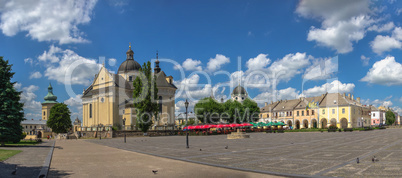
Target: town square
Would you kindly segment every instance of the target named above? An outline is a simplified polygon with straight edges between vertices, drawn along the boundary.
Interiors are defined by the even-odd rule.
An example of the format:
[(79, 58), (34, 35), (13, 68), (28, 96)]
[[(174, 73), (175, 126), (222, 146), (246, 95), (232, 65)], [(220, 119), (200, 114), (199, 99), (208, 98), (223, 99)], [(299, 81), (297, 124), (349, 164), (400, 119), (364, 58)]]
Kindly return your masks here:
[(238, 1), (170, 1), (104, 0), (33, 1), (5, 0), (0, 3), (0, 177), (256, 177), (402, 177), (402, 141), (402, 87), (402, 25), (400, 21), (402, 2), (391, 0), (360, 0)]

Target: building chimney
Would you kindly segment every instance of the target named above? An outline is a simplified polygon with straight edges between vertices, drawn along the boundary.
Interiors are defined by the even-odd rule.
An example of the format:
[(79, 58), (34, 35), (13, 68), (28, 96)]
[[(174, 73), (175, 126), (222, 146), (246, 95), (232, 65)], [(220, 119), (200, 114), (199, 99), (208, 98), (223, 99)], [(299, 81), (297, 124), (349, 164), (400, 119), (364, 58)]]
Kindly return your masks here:
[(356, 99), (359, 104), (360, 102), (360, 97), (357, 97)]
[(268, 104), (268, 102), (265, 102), (265, 106), (269, 105)]
[(354, 95), (352, 93), (351, 98), (353, 101), (354, 99)]
[(343, 97), (346, 97), (346, 93), (343, 93)]
[(271, 101), (271, 104), (273, 104), (273, 101)]
[(348, 97), (350, 100), (351, 95), (349, 92)]

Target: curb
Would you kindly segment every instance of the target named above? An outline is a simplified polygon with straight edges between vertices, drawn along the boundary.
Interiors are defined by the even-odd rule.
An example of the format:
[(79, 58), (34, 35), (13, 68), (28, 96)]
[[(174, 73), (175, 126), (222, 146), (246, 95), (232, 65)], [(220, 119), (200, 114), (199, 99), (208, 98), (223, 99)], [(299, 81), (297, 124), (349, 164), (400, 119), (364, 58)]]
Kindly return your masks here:
[(40, 172), (38, 176), (38, 178), (43, 178), (47, 177), (50, 167), (50, 164), (52, 159), (53, 151), (55, 146), (56, 140), (54, 140), (52, 147), (49, 152), (45, 160), (45, 163), (44, 163)]

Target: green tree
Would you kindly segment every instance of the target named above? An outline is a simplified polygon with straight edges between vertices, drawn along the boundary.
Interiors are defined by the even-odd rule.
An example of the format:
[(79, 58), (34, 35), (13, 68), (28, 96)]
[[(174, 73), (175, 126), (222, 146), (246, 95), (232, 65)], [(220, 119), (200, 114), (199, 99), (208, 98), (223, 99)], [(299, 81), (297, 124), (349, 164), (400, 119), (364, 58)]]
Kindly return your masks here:
[(133, 83), (134, 88), (133, 95), (134, 101), (133, 105), (136, 109), (137, 115), (137, 123), (138, 127), (142, 130), (145, 134), (152, 125), (152, 117), (158, 118), (157, 117), (159, 109), (157, 101), (159, 96), (157, 95), (158, 91), (156, 84), (156, 80), (155, 75), (153, 75), (151, 67), (151, 63), (149, 61), (143, 64), (140, 70), (139, 74), (136, 78)]
[(233, 101), (230, 99), (223, 104), (224, 110), (224, 111), (221, 116), (222, 116), (222, 119), (230, 123), (236, 122), (240, 124), (241, 118), (244, 114), (244, 109), (243, 105), (239, 102), (235, 100), (236, 101)]
[(395, 114), (390, 110), (389, 109), (386, 113), (386, 124), (389, 125), (393, 125), (395, 122)]
[(197, 119), (203, 123), (208, 123), (219, 122), (220, 118), (220, 114), (222, 113), (223, 109), (223, 108), (222, 104), (219, 103), (213, 99), (209, 97), (205, 98), (204, 98), (198, 101), (194, 108), (195, 114), (197, 115)]
[[(187, 125), (194, 125), (196, 123), (195, 120), (196, 119), (190, 118), (192, 119), (188, 119)], [(184, 121), (180, 124), (182, 125), (186, 125), (186, 122)]]
[(13, 87), (16, 82), (11, 82), (11, 79), (15, 73), (11, 71), (11, 65), (8, 60), (3, 60), (3, 57), (0, 56), (0, 138), (1, 146), (5, 146), (5, 142), (13, 141), (11, 142), (19, 142), (22, 138), (22, 127), (20, 123), (24, 120), (23, 104), (19, 102), (20, 100), (20, 94), (23, 92), (15, 91), (17, 90)]
[(72, 123), (70, 117), (71, 113), (69, 109), (66, 104), (62, 103), (57, 103), (50, 109), (50, 113), (49, 118), (47, 121), (47, 126), (52, 129), (52, 132), (59, 133), (64, 133), (68, 132), (71, 127), (72, 129)]
[(259, 108), (257, 103), (254, 101), (248, 98), (246, 98), (243, 102), (243, 106), (244, 110), (246, 113), (246, 118), (242, 118), (245, 119), (243, 122), (257, 122), (259, 118), (260, 108)]

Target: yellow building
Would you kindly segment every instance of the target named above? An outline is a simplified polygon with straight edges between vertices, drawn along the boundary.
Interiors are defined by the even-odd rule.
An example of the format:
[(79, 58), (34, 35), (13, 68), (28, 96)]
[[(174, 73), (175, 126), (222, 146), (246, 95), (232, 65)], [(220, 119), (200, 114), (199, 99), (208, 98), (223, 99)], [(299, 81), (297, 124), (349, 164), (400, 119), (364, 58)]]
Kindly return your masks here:
[(337, 126), (339, 128), (346, 128), (368, 126), (370, 125), (371, 119), (370, 114), (371, 110), (369, 106), (363, 105), (360, 102), (360, 98), (354, 98), (354, 96), (350, 94), (331, 93), (327, 93), (320, 96), (306, 98), (302, 97), (298, 99), (290, 100), (282, 100), (269, 104), (265, 103), (265, 106), (260, 109), (260, 122), (283, 122), (289, 126), (291, 126), (295, 129), (312, 128), (327, 128), (332, 124)]
[(323, 99), (325, 95), (320, 95), (322, 96), (314, 97), (306, 97), (308, 98), (301, 97), (299, 102), (295, 108), (294, 111), (295, 128), (317, 128), (319, 127), (318, 114), (318, 110), (319, 110), (318, 106), (321, 102)]
[[(82, 98), (83, 110), (83, 130), (91, 131), (96, 131), (98, 126), (117, 126), (118, 128), (131, 129), (135, 127), (136, 121), (136, 113), (132, 103), (133, 103), (133, 92), (134, 88), (132, 83), (139, 74), (141, 66), (138, 62), (134, 60), (134, 53), (131, 49), (131, 44), (126, 54), (127, 58), (119, 67), (117, 74), (110, 73), (103, 65), (95, 77), (93, 82), (88, 88), (84, 90)], [(175, 91), (177, 89), (173, 83), (173, 76), (166, 76), (159, 66), (159, 60), (157, 59), (155, 63), (154, 73), (158, 90), (158, 101), (153, 101), (158, 103), (160, 108), (158, 118), (153, 120), (154, 124), (153, 126), (162, 126), (166, 124), (170, 126), (174, 126), (175, 116), (174, 118), (175, 108)]]
[(270, 104), (269, 105), (266, 101), (265, 103), (265, 106), (261, 108), (260, 109), (260, 118), (259, 122), (270, 122), (273, 118), (272, 116), (273, 110), (279, 103), (281, 101), (272, 102), (272, 100)]
[(354, 95), (348, 94), (349, 95), (337, 93), (327, 93), (323, 101), (321, 102), (320, 107), (319, 120), (320, 118), (320, 126), (325, 128), (332, 124), (337, 126), (338, 128), (342, 128), (361, 127), (361, 122), (365, 121), (368, 127), (369, 125), (369, 111), (370, 111), (369, 107), (365, 106), (360, 103), (360, 99), (358, 96), (355, 100)]

